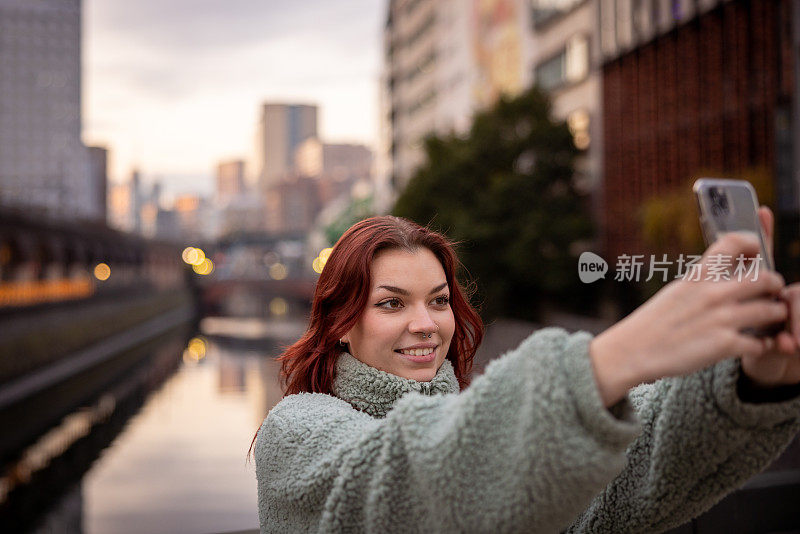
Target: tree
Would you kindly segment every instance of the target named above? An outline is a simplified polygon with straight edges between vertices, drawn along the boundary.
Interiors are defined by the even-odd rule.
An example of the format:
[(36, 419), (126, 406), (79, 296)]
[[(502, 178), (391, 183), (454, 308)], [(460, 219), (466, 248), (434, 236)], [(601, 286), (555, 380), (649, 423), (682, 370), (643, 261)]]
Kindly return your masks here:
[(592, 236), (593, 228), (583, 198), (573, 184), (573, 160), (578, 153), (566, 123), (550, 119), (551, 106), (546, 94), (534, 88), (514, 98), (502, 97), (494, 107), (475, 116), (471, 130), (464, 138), (453, 135), (428, 137), (425, 141), (426, 161), (413, 177), (395, 205), (393, 213), (441, 231), (460, 244), (459, 255), (470, 276), (475, 280), (485, 319), (501, 316), (535, 320), (542, 303), (577, 309), (594, 288), (581, 283), (577, 274), (577, 255)]

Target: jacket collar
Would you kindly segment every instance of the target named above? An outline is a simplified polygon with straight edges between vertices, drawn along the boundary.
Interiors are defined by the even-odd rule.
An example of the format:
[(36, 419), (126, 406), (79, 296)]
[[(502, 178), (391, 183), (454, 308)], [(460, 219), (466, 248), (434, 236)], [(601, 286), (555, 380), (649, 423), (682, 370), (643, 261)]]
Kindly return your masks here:
[(336, 375), (333, 386), (334, 395), (344, 400), (357, 409), (375, 417), (382, 418), (387, 414), (399, 398), (412, 391), (427, 395), (457, 393), (460, 389), (451, 362), (446, 359), (430, 382), (424, 382), (403, 378), (367, 365), (346, 352), (342, 352), (336, 362)]

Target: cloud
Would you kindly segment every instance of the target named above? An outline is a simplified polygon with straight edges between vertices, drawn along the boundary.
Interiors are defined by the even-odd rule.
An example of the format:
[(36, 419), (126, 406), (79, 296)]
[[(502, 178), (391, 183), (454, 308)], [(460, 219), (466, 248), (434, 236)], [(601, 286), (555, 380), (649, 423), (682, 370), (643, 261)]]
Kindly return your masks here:
[(209, 172), (219, 158), (248, 153), (260, 103), (266, 100), (307, 101), (319, 103), (321, 134), (331, 140), (350, 140), (372, 143), (377, 129), (377, 100), (383, 9), (376, 0), (308, 1), (303, 2), (179, 0), (160, 1), (87, 0), (86, 4), (84, 82), (86, 141), (108, 144), (112, 150), (113, 174), (119, 180), (135, 165), (141, 165), (144, 171), (167, 174)]
[(382, 16), (381, 2), (373, 0), (304, 0), (295, 2), (270, 0), (140, 0), (135, 2), (115, 0), (90, 0), (91, 22), (100, 32), (111, 33), (128, 42), (145, 43), (153, 48), (182, 53), (202, 54), (208, 51), (234, 48), (293, 35), (312, 35), (325, 36), (328, 40), (344, 43), (355, 52), (363, 43), (359, 40), (366, 34), (378, 35), (382, 26), (376, 14)]

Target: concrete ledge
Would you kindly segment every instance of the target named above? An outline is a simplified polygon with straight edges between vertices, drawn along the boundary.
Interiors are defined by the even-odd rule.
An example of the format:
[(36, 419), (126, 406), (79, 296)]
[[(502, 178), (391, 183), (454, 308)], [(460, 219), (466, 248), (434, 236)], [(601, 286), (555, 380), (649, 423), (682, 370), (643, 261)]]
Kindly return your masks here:
[(111, 337), (104, 341), (80, 351), (47, 367), (24, 376), (0, 387), (0, 410), (5, 408), (29, 396), (39, 392), (80, 372), (140, 343), (144, 340), (165, 332), (191, 319), (193, 312), (190, 308), (184, 307), (149, 320), (120, 334)]

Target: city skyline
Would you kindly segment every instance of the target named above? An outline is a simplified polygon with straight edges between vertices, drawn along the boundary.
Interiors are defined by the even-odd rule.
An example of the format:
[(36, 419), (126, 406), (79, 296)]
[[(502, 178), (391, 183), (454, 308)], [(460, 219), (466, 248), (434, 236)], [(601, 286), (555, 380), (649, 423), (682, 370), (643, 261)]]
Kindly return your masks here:
[(114, 183), (126, 182), (133, 168), (140, 168), (146, 182), (159, 176), (168, 195), (184, 192), (211, 193), (214, 170), (219, 160), (250, 157), (260, 105), (268, 101), (317, 104), (320, 109), (320, 137), (326, 141), (363, 143), (374, 149), (378, 133), (378, 104), (382, 22), (385, 9), (384, 2), (349, 0), (333, 4), (314, 0), (278, 6), (276, 2), (237, 0), (228, 3), (179, 0), (169, 3), (84, 0), (83, 27), (83, 140), (88, 145), (103, 145), (109, 149), (109, 179)]

